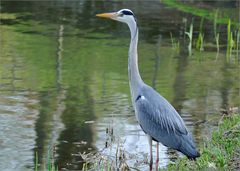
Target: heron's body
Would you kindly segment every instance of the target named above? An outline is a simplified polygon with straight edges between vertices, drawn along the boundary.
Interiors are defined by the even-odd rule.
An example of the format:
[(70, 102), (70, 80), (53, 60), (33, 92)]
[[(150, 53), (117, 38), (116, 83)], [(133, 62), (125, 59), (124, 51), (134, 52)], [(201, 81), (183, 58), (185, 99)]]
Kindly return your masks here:
[(196, 148), (190, 135), (181, 117), (180, 116), (168, 101), (153, 89), (146, 85), (142, 85), (141, 92), (135, 101), (137, 118), (140, 125), (144, 132), (149, 135), (155, 140), (162, 143), (164, 145), (180, 151), (184, 154), (190, 158), (195, 158), (200, 155), (196, 150)]
[(131, 40), (129, 49), (128, 68), (130, 89), (131, 91), (132, 103), (135, 110), (135, 114), (139, 124), (144, 132), (152, 139), (158, 142), (160, 142), (164, 145), (170, 147), (179, 151), (186, 155), (189, 158), (193, 159), (200, 156), (192, 139), (192, 137), (188, 131), (181, 117), (174, 108), (168, 101), (152, 88), (144, 83), (140, 75), (138, 68), (138, 56), (137, 52), (138, 34), (138, 30), (137, 25), (132, 12), (126, 8), (115, 13), (108, 13), (97, 15), (103, 17), (111, 18), (118, 21), (125, 22), (129, 27), (131, 34)]

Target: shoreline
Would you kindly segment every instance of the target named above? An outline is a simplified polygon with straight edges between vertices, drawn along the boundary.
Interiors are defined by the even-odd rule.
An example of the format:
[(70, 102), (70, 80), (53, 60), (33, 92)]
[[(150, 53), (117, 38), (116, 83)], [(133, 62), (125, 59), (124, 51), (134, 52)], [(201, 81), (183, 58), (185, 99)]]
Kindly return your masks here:
[(201, 156), (194, 161), (188, 160), (186, 157), (180, 158), (174, 163), (169, 164), (166, 169), (171, 171), (172, 170), (240, 170), (240, 113), (235, 113), (233, 114), (227, 114), (229, 115), (224, 114), (218, 125), (216, 129), (214, 129), (210, 138), (205, 140), (204, 141), (203, 146), (199, 149)]

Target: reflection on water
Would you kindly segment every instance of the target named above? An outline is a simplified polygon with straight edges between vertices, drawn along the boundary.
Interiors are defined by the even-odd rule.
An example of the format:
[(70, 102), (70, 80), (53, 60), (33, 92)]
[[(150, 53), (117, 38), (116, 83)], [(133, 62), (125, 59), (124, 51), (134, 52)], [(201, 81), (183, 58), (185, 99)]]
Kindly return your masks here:
[(0, 170), (23, 170), (27, 168), (31, 168), (33, 166), (33, 162), (34, 152), (31, 150), (35, 147), (35, 142), (36, 134), (34, 130), (35, 126), (35, 122), (37, 118), (38, 114), (37, 110), (33, 108), (38, 102), (31, 93), (24, 93), (17, 92), (13, 93), (9, 93), (5, 94), (1, 93), (0, 100), (0, 113), (1, 111), (0, 120), (0, 145), (1, 149), (0, 156)]
[[(3, 1), (1, 5), (2, 12), (1, 19), (0, 92), (0, 170), (33, 170), (37, 153), (40, 169), (46, 169), (49, 157), (53, 156), (59, 170), (81, 170), (84, 161), (79, 153), (97, 151), (102, 151), (105, 155), (113, 157), (120, 143), (126, 152), (128, 165), (144, 170), (148, 169), (147, 162), (149, 149), (147, 139), (136, 122), (130, 99), (127, 71), (127, 56), (129, 40), (129, 32), (126, 26), (120, 23), (98, 19), (94, 16), (97, 12), (118, 10), (127, 6), (136, 12), (140, 29), (139, 56), (140, 71), (144, 80), (156, 89), (174, 105), (185, 121), (189, 129), (193, 134), (198, 144), (202, 144), (202, 139), (210, 133), (218, 117), (215, 113), (221, 109), (240, 105), (239, 70), (239, 64), (226, 62), (224, 49), (219, 53), (216, 61), (216, 51), (211, 49), (200, 53), (195, 51), (193, 57), (188, 57), (187, 46), (183, 39), (184, 27), (183, 17), (189, 21), (194, 19), (197, 31), (201, 17), (176, 10), (156, 1), (147, 2), (143, 1), (120, 2), (84, 1), (83, 0), (67, 2), (49, 1), (49, 3), (39, 1), (23, 2)], [(181, 155), (160, 145), (160, 167), (166, 166), (168, 162)], [(181, 38), (181, 45), (179, 53), (172, 48), (170, 37), (170, 31), (177, 38)], [(215, 6), (232, 13), (237, 12), (235, 4), (229, 2), (227, 8), (222, 8), (222, 3), (215, 2)], [(113, 129), (115, 141), (111, 142), (106, 132), (106, 128)], [(211, 39), (214, 34), (206, 23), (206, 39)], [(203, 3), (198, 5), (211, 9), (211, 3)], [(224, 38), (224, 24), (218, 26)], [(105, 148), (106, 142), (110, 143), (111, 147)]]

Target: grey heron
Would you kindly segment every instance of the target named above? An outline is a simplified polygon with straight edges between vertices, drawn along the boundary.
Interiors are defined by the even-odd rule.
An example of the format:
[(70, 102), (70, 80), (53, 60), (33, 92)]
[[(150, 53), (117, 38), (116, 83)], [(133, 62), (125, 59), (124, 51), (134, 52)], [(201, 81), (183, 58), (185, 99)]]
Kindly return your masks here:
[(167, 100), (151, 87), (144, 83), (140, 75), (138, 67), (138, 55), (137, 51), (138, 39), (138, 29), (134, 14), (131, 10), (127, 9), (122, 9), (117, 12), (97, 14), (96, 16), (108, 18), (122, 22), (127, 24), (130, 30), (131, 38), (128, 56), (128, 70), (129, 80), (131, 95), (132, 104), (134, 108), (136, 117), (139, 124), (143, 131), (147, 134), (149, 138), (150, 152), (150, 164), (152, 164), (152, 140), (157, 141), (157, 162), (158, 160), (158, 142), (159, 142), (168, 147), (172, 148), (181, 152), (185, 155), (190, 159), (194, 159), (200, 156), (199, 152), (197, 150), (194, 142), (192, 136), (187, 129), (183, 120), (176, 110), (174, 108)]

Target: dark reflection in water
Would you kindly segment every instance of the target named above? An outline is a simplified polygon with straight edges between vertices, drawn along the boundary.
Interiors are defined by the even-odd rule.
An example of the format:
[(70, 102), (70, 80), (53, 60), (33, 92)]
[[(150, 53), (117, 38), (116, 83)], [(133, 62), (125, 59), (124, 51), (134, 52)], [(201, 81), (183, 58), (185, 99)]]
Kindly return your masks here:
[(229, 77), (228, 74), (230, 74), (229, 67), (232, 67), (225, 61), (224, 60), (224, 64), (222, 68), (221, 69), (222, 74), (223, 76), (222, 83), (220, 89), (220, 91), (222, 99), (222, 103), (221, 105), (222, 109), (227, 109), (229, 105), (229, 90), (230, 92), (232, 85), (233, 87), (233, 78)]
[(50, 143), (45, 141), (49, 139), (49, 133), (51, 130), (51, 126), (50, 124), (52, 120), (52, 116), (53, 110), (51, 106), (53, 106), (54, 100), (55, 102), (56, 93), (50, 92), (51, 91), (46, 91), (44, 92), (40, 92), (39, 97), (39, 114), (35, 124), (35, 129), (37, 137), (36, 140), (36, 148), (35, 150), (38, 154), (39, 162), (42, 163), (42, 159), (44, 159), (46, 152), (45, 150), (47, 149), (48, 151), (48, 143)]
[(58, 148), (57, 152), (58, 156), (57, 159), (57, 163), (60, 168), (75, 169), (82, 169), (82, 163), (79, 163), (83, 160), (79, 155), (75, 155), (80, 151), (81, 152), (92, 150), (95, 150), (92, 146), (93, 138), (93, 134), (91, 124), (85, 124), (85, 121), (91, 121), (95, 119), (94, 115), (93, 106), (93, 99), (89, 93), (89, 89), (86, 84), (84, 87), (80, 88), (72, 87), (67, 90), (66, 97), (65, 102), (66, 100), (66, 107), (62, 115), (63, 124), (65, 125), (65, 129), (61, 133), (59, 137), (59, 141), (62, 142), (56, 147)]
[[(169, 6), (156, 0), (152, 1), (106, 1), (80, 0), (76, 1), (1, 1), (1, 40), (0, 87), (0, 170), (33, 170), (37, 152), (39, 169), (44, 169), (48, 163), (48, 158), (53, 156), (59, 170), (82, 170), (83, 160), (79, 153), (98, 151), (104, 149), (107, 139), (106, 128), (112, 128), (116, 139), (120, 140), (128, 158), (128, 164), (145, 171), (149, 168), (145, 163), (134, 166), (138, 161), (145, 161), (149, 151), (147, 139), (137, 123), (131, 107), (127, 71), (127, 55), (129, 40), (129, 31), (126, 25), (112, 21), (102, 20), (95, 17), (96, 12), (115, 11), (126, 7), (135, 11), (140, 29), (139, 56), (140, 71), (145, 81), (156, 89), (174, 105), (185, 121), (189, 129), (193, 134), (198, 144), (202, 143), (203, 136), (208, 135), (218, 117), (215, 113), (221, 108), (227, 108), (239, 105), (239, 73), (238, 64), (226, 62), (225, 49), (219, 52), (217, 61), (214, 47), (202, 52), (194, 51), (193, 56), (189, 57), (187, 49), (188, 39), (183, 35), (192, 20), (194, 23), (195, 37), (202, 17)], [(185, 2), (184, 4), (203, 8), (212, 11), (217, 7), (229, 14), (234, 23), (238, 12), (236, 2), (215, 2), (198, 1), (198, 3)], [(160, 167), (166, 166), (169, 161), (179, 157), (179, 154), (160, 145)], [(213, 21), (207, 19), (204, 28), (206, 41), (213, 42)], [(110, 148), (103, 150), (104, 154), (114, 157), (118, 145), (116, 140)], [(170, 31), (173, 37), (180, 40), (179, 52), (172, 47), (170, 36)], [(222, 36), (221, 43), (225, 43), (226, 31), (226, 24), (219, 24), (219, 31)], [(13, 157), (21, 154), (21, 158)], [(205, 124), (195, 124), (201, 122)]]
[(174, 89), (175, 93), (174, 91), (175, 96), (172, 103), (176, 105), (175, 107), (178, 111), (180, 114), (183, 107), (183, 102), (186, 97), (186, 85), (187, 83), (184, 76), (188, 62), (187, 57), (188, 59), (188, 55), (185, 53), (180, 52), (179, 57), (177, 57), (178, 61), (177, 64), (176, 73), (176, 77), (173, 85)]

